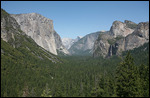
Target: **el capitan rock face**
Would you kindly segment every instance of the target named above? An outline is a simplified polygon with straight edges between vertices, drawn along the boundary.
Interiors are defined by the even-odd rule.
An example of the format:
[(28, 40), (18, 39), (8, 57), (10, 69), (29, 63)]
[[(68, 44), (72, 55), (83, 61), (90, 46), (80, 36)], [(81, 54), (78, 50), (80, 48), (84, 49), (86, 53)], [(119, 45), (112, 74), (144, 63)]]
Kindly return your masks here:
[[(6, 10), (1, 9), (1, 43), (1, 56), (5, 57), (6, 61), (9, 59), (9, 62), (16, 62), (20, 65), (21, 64), (23, 64), (21, 58), (27, 57), (38, 60), (45, 60), (45, 58), (46, 58), (52, 62), (54, 63), (61, 62), (56, 56), (47, 51), (43, 48), (38, 45), (37, 44), (32, 38), (25, 34), (26, 33), (22, 31), (19, 24), (17, 22), (10, 14), (5, 11)], [(15, 60), (14, 60), (10, 58), (15, 58)], [(5, 56), (2, 55), (3, 54), (5, 54)], [(18, 57), (19, 61), (17, 59)]]
[[(137, 25), (134, 23), (130, 21), (125, 21), (125, 23), (120, 22), (116, 21), (115, 21), (109, 32), (104, 34), (99, 35), (98, 39), (95, 41), (94, 46), (93, 56), (96, 57), (101, 56), (105, 57), (109, 57), (113, 55), (120, 55), (122, 52), (123, 51), (131, 50), (140, 46), (144, 44), (145, 43), (149, 42), (149, 22), (142, 22)], [(128, 28), (127, 26), (128, 24)], [(130, 29), (131, 28), (133, 29)]]
[(31, 13), (27, 14), (11, 14), (12, 17), (16, 19), (16, 20), (20, 26), (22, 31), (23, 31), (29, 36), (40, 46), (52, 53), (56, 55), (58, 54), (57, 51), (57, 50), (62, 52), (66, 54), (70, 54), (69, 53), (65, 47), (63, 45), (60, 37), (56, 32), (54, 29), (53, 25), (53, 21), (39, 14), (35, 13)]

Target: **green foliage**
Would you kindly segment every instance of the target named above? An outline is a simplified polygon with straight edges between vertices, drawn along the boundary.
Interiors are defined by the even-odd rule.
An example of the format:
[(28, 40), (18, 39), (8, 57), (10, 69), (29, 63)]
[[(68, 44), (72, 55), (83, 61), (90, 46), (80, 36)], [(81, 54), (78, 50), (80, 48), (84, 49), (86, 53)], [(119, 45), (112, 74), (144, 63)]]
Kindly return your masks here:
[(103, 89), (98, 86), (98, 87), (92, 89), (91, 93), (92, 97), (103, 97), (104, 91)]
[[(18, 97), (27, 96), (31, 97), (42, 96), (65, 97), (93, 97), (91, 96), (98, 97), (109, 97), (109, 96), (113, 97), (118, 95), (116, 80), (115, 76), (116, 66), (121, 60), (115, 56), (108, 59), (105, 59), (101, 57), (95, 58), (88, 56), (65, 56), (60, 58), (55, 56), (51, 54), (47, 51), (43, 51), (42, 48), (32, 43), (36, 43), (31, 39), (20, 35), (20, 37), (16, 36), (16, 41), (8, 43), (2, 40), (1, 41), (1, 56), (1, 97), (11, 97), (9, 96)], [(139, 48), (134, 50), (131, 53), (136, 61), (138, 65), (135, 67), (134, 65), (133, 69), (138, 69), (139, 76), (134, 76), (137, 70), (135, 70), (134, 75), (127, 75), (133, 78), (131, 83), (125, 83), (122, 85), (135, 85), (139, 84), (139, 86), (131, 86), (132, 94), (137, 96), (141, 96), (148, 97), (149, 95), (149, 68), (147, 63), (150, 60), (147, 58), (148, 54), (146, 54), (150, 48), (144, 46), (143, 48), (139, 47)], [(51, 57), (52, 55), (54, 60), (58, 60), (63, 63), (53, 63), (46, 57)], [(126, 61), (130, 64), (134, 64), (134, 60), (133, 62), (132, 59), (127, 59), (122, 65), (127, 64)], [(18, 48), (14, 48), (9, 44), (13, 44), (17, 45), (20, 44)], [(130, 74), (132, 71), (132, 66), (129, 71)], [(138, 90), (135, 94), (135, 89), (133, 88), (137, 88)], [(138, 60), (143, 58), (147, 61)], [(128, 78), (125, 73), (123, 77)], [(137, 80), (137, 82), (133, 83), (132, 82), (135, 81), (135, 77)], [(44, 87), (47, 82), (49, 86)], [(145, 52), (141, 50), (146, 49)], [(129, 80), (124, 79), (125, 82)], [(141, 65), (143, 62), (145, 65)], [(137, 66), (140, 65), (140, 67)]]
[[(50, 72), (53, 73), (51, 70), (53, 69), (54, 65), (51, 60), (47, 59), (50, 58), (58, 64), (61, 60), (45, 50), (44, 52), (34, 41), (27, 37), (23, 35), (16, 35), (15, 37), (15, 41), (13, 41), (13, 40), (8, 43), (4, 41), (1, 38), (1, 51), (3, 51), (1, 54), (1, 80), (2, 78), (1, 85), (1, 95), (2, 97), (6, 96), (10, 97), (9, 96), (17, 97), (16, 96), (40, 96), (41, 93), (40, 93), (43, 87), (41, 84), (45, 81), (49, 81), (52, 80), (48, 78), (48, 79), (45, 77), (49, 76)], [(24, 89), (25, 88), (21, 85), (25, 83), (25, 81), (28, 85), (27, 84), (29, 94), (24, 93), (24, 95), (22, 94)], [(11, 47), (15, 44), (16, 48)], [(30, 92), (32, 92), (31, 95), (30, 94)], [(41, 88), (40, 89), (40, 90), (37, 89)], [(34, 83), (36, 82), (37, 84)], [(34, 87), (34, 91), (33, 89)]]
[(129, 51), (134, 59), (135, 66), (136, 65), (144, 64), (147, 65), (149, 61), (149, 43), (150, 42), (146, 43), (143, 45), (137, 48), (132, 49), (134, 50), (125, 51), (121, 54), (124, 56), (127, 55), (127, 54)]
[(44, 89), (42, 95), (41, 93), (41, 97), (52, 97), (50, 89), (48, 88), (48, 84), (46, 84), (46, 88)]
[(139, 75), (140, 79), (139, 83), (141, 88), (140, 89), (141, 93), (140, 91), (141, 96), (148, 97), (149, 95), (149, 64), (147, 65), (140, 65), (138, 71), (139, 69)]
[[(118, 96), (119, 91), (117, 90), (119, 86), (117, 88), (118, 82), (116, 85), (116, 80), (115, 76), (116, 66), (121, 60), (115, 56), (108, 59), (105, 59), (101, 57), (95, 58), (88, 56), (61, 56), (61, 59), (57, 57), (57, 58), (53, 57), (53, 60), (58, 59), (63, 63), (53, 63), (43, 55), (50, 57), (49, 55), (55, 56), (47, 52), (46, 49), (44, 53), (39, 46), (32, 44), (36, 42), (29, 38), (25, 38), (22, 36), (21, 41), (15, 42), (15, 46), (21, 43), (19, 48), (14, 48), (9, 44), (13, 43), (8, 43), (2, 40), (1, 41), (1, 56), (1, 96), (3, 97), (5, 96), (22, 97), (24, 91), (24, 95), (33, 97), (40, 96), (45, 96), (50, 95), (54, 97), (86, 97), (90, 96), (105, 97), (112, 96), (110, 97)], [(149, 44), (145, 44), (145, 45), (136, 49), (131, 52), (135, 60), (133, 61), (130, 56), (125, 60), (121, 63), (120, 69), (126, 71), (127, 67), (126, 64), (131, 65), (135, 63), (137, 66), (132, 67), (128, 66), (130, 69), (129, 73), (132, 74), (134, 68), (138, 70), (139, 76), (133, 76), (137, 74), (137, 70), (131, 75), (126, 74), (122, 75), (124, 82), (120, 82), (120, 88), (123, 85), (130, 85), (133, 89), (129, 89), (133, 95), (146, 97), (149, 96), (149, 68), (148, 63), (149, 61), (148, 56), (149, 48)], [(129, 81), (127, 76), (133, 77), (128, 84), (124, 81)], [(50, 93), (45, 93), (47, 92), (46, 87), (49, 89), (50, 87)], [(48, 83), (49, 85), (45, 87), (45, 83)], [(131, 83), (137, 79), (136, 83)], [(21, 40), (17, 36), (16, 39)], [(135, 88), (139, 89), (135, 92)], [(121, 66), (124, 66), (124, 69), (121, 68)], [(132, 85), (138, 85), (140, 86), (131, 86)], [(123, 56), (127, 54), (125, 53)]]
[(129, 24), (126, 24), (128, 28), (135, 29), (137, 26), (137, 24), (133, 24), (127, 23)]
[(117, 76), (116, 75), (117, 83), (117, 89), (116, 87), (117, 96), (122, 97), (134, 97), (141, 96), (140, 86), (139, 82), (140, 84), (139, 76), (137, 68), (134, 64), (133, 58), (130, 54), (130, 52), (128, 52), (127, 56), (125, 58), (120, 64), (117, 68), (116, 72)]
[[(10, 56), (6, 56), (5, 57), (4, 52), (6, 55), (6, 51), (3, 47), (4, 53), (2, 54), (1, 73), (2, 80), (1, 83), (3, 84), (1, 90), (1, 96), (22, 96), (24, 90), (27, 85), (28, 87), (29, 88), (25, 91), (28, 91), (28, 96), (38, 96), (69, 97), (89, 97), (87, 96), (96, 97), (104, 97), (113, 96), (111, 97), (117, 96), (118, 92), (118, 90), (116, 90), (117, 85), (116, 82), (115, 74), (116, 66), (120, 61), (117, 57), (113, 57), (109, 59), (97, 58), (93, 59), (92, 57), (86, 56), (68, 56), (62, 57), (63, 63), (59, 63), (55, 64), (49, 62), (51, 61), (41, 60), (37, 59), (39, 58), (34, 59), (23, 55), (24, 51), (20, 52), (14, 48), (9, 48), (9, 50), (14, 51), (10, 55), (15, 55), (14, 52), (18, 52), (16, 55), (21, 54), (18, 56), (19, 60), (15, 59), (14, 59)], [(149, 80), (141, 80), (141, 77), (139, 81), (141, 85), (139, 88), (141, 87), (141, 91), (139, 91), (142, 97), (143, 96), (147, 96), (149, 90), (145, 88), (148, 86)], [(147, 72), (144, 73), (142, 65), (141, 66), (140, 71), (138, 71), (142, 74), (140, 76), (144, 78), (148, 76), (148, 70), (146, 66), (144, 70), (147, 69)], [(45, 82), (46, 83), (50, 84), (47, 86), (45, 86)], [(25, 84), (25, 82), (28, 84), (25, 86), (21, 84)], [(29, 54), (27, 51), (25, 53)], [(140, 82), (141, 81), (146, 81), (144, 82)], [(142, 86), (142, 83), (143, 83), (144, 86)], [(17, 60), (17, 63), (15, 63), (16, 61)]]

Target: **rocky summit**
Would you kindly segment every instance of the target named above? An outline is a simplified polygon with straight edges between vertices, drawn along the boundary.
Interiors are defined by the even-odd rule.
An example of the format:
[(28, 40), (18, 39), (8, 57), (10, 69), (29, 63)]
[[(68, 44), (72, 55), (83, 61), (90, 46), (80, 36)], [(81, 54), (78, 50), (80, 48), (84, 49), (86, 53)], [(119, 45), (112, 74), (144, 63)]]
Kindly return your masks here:
[(93, 56), (96, 57), (101, 56), (105, 57), (109, 57), (113, 55), (119, 55), (124, 51), (131, 50), (138, 47), (143, 45), (144, 43), (148, 43), (149, 41), (149, 22), (142, 22), (138, 24), (133, 23), (133, 22), (125, 20), (127, 21), (123, 22), (125, 23), (117, 21), (113, 22), (113, 24), (110, 30), (108, 33), (104, 33), (99, 35), (98, 39), (95, 41), (93, 51)]
[(114, 36), (115, 37), (119, 36), (120, 35), (124, 37), (128, 35), (129, 34), (131, 34), (134, 30), (127, 26), (127, 22), (129, 24), (126, 20), (125, 23), (118, 21), (114, 21), (111, 27), (110, 31), (110, 35)]
[(27, 14), (11, 14), (12, 17), (16, 19), (16, 20), (20, 26), (22, 31), (23, 31), (29, 36), (40, 46), (52, 53), (56, 55), (58, 54), (57, 51), (63, 52), (65, 54), (69, 54), (69, 53), (65, 47), (63, 45), (60, 37), (54, 29), (53, 25), (53, 21), (52, 20), (45, 17), (39, 14), (35, 13), (31, 13)]

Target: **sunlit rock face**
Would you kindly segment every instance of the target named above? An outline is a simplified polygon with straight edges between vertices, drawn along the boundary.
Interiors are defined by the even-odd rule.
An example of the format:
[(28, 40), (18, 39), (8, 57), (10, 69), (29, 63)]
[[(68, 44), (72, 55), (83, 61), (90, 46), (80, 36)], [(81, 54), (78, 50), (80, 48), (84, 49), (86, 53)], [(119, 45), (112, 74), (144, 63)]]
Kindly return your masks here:
[(124, 23), (117, 21), (113, 22), (113, 24), (109, 32), (104, 34), (100, 34), (97, 40), (95, 41), (93, 51), (93, 56), (96, 57), (101, 56), (105, 57), (109, 57), (113, 55), (119, 55), (124, 51), (131, 50), (135, 48), (137, 48), (141, 46), (145, 43), (149, 42), (149, 22), (142, 22), (138, 24), (132, 23), (134, 22), (128, 21), (126, 19), (125, 23)]
[(125, 50), (130, 50), (134, 48), (136, 48), (144, 44), (145, 43), (149, 42), (149, 22), (143, 22), (139, 23), (137, 27), (133, 33), (127, 36), (125, 40), (126, 40), (125, 46), (126, 44)]
[(53, 21), (39, 14), (35, 13), (31, 13), (27, 14), (11, 14), (12, 17), (14, 17), (20, 26), (22, 31), (23, 31), (29, 36), (40, 46), (52, 53), (56, 55), (58, 54), (57, 51), (58, 50), (59, 52), (59, 50), (65, 53), (65, 54), (69, 54), (69, 53), (63, 45), (60, 37), (56, 32), (54, 29), (53, 25)]
[(119, 21), (114, 21), (111, 27), (110, 31), (110, 35), (111, 35), (115, 37), (120, 36), (118, 35), (125, 37), (133, 32), (134, 30), (130, 28), (126, 25), (127, 24)]

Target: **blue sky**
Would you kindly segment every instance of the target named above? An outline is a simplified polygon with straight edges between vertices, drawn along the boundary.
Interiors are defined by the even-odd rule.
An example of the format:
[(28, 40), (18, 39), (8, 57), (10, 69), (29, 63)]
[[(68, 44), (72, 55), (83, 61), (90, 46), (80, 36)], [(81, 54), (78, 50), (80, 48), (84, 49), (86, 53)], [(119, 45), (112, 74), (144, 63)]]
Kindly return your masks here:
[(124, 20), (130, 20), (136, 23), (149, 21), (149, 1), (1, 1), (1, 8), (2, 8), (6, 11), (11, 14), (32, 13), (34, 12), (42, 15), (53, 20), (54, 26), (55, 31), (62, 37), (60, 38), (75, 38), (78, 36), (84, 36), (87, 34), (98, 31), (105, 30), (110, 30), (110, 28), (114, 20), (115, 21), (116, 20), (124, 22)]

